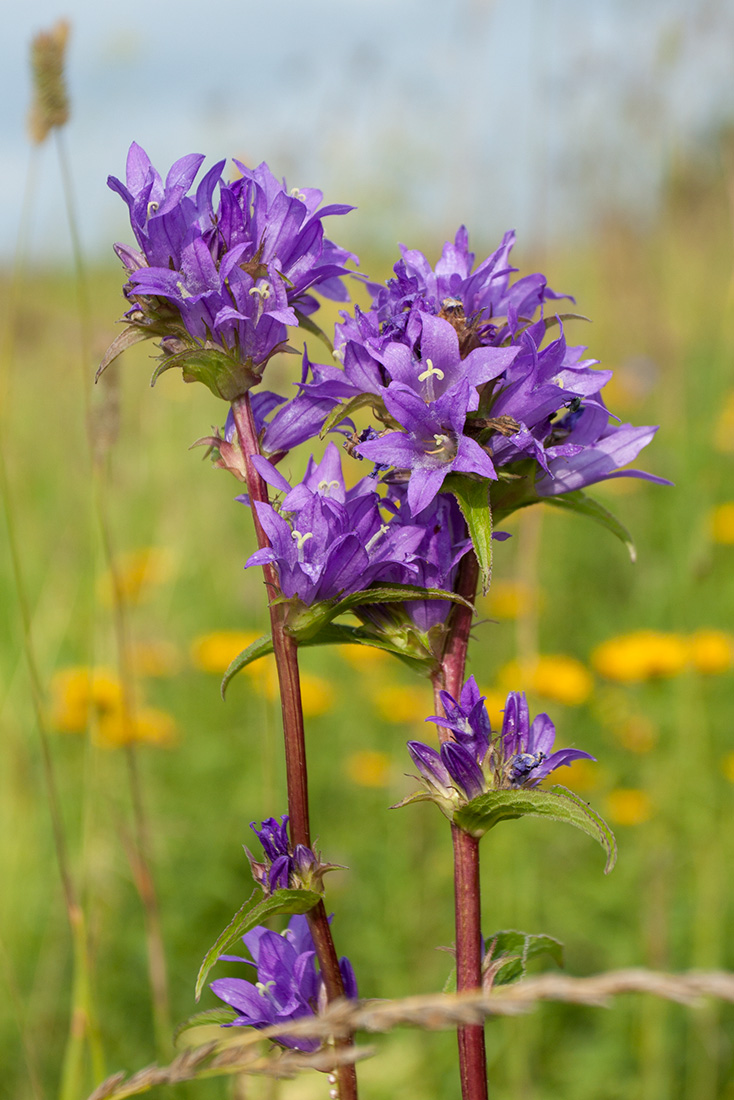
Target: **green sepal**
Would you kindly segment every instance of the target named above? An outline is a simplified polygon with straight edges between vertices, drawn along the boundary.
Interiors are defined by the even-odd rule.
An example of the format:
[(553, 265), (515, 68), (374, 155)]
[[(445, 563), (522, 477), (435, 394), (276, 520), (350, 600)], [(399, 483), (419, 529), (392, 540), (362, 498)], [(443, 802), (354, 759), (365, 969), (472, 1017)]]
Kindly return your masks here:
[(299, 310), (294, 310), (299, 326), (319, 339), (327, 348), (331, 355), (333, 353), (333, 345), (324, 331), (308, 316)]
[(487, 593), (491, 579), (492, 557), (492, 514), (490, 499), (489, 481), (485, 478), (478, 480), (463, 474), (452, 473), (447, 476), (442, 487), (442, 491), (451, 492), (456, 498), (467, 525), (480, 568), (483, 594)]
[(220, 935), (205, 956), (198, 973), (195, 988), (195, 999), (199, 1000), (208, 973), (222, 953), (245, 933), (272, 916), (278, 914), (304, 914), (314, 908), (321, 899), (321, 895), (315, 892), (306, 890), (280, 889), (265, 898), (258, 888), (250, 896)]
[(562, 786), (555, 786), (548, 790), (526, 789), (510, 789), (492, 790), (480, 795), (454, 812), (452, 821), (474, 837), (481, 837), (502, 820), (516, 819), (525, 816), (546, 817), (575, 826), (599, 842), (607, 854), (605, 873), (609, 873), (616, 862), (616, 842), (612, 831), (603, 819), (585, 802), (573, 792)]
[(174, 1047), (178, 1045), (179, 1038), (192, 1029), (212, 1025), (220, 1026), (231, 1022), (237, 1018), (236, 1010), (224, 1006), (220, 1006), (195, 1013), (182, 1022), (175, 1028), (173, 1036)]
[[(216, 396), (230, 402), (242, 396), (261, 380), (263, 364), (256, 369), (239, 359), (216, 347), (207, 348), (196, 347), (177, 352), (164, 359), (153, 375), (150, 385), (154, 385), (161, 373), (173, 367), (181, 368), (184, 382), (201, 382)], [(288, 350), (282, 346), (275, 350), (282, 351)]]
[(378, 398), (371, 394), (358, 394), (347, 401), (336, 406), (329, 413), (320, 431), (319, 436), (323, 440), (328, 432), (336, 425), (363, 407), (373, 406), (378, 402)]
[(636, 562), (636, 550), (630, 533), (616, 517), (602, 505), (579, 489), (567, 493), (544, 497), (540, 498), (542, 502), (566, 511), (571, 511), (591, 519), (603, 526), (624, 543), (627, 548), (632, 562)]
[(528, 960), (542, 956), (549, 956), (557, 966), (564, 968), (564, 951), (563, 944), (553, 937), (543, 934), (531, 934), (514, 930), (502, 930), (485, 938), (486, 945), (485, 968), (493, 971), (493, 986), (504, 985), (525, 977)]
[(379, 603), (443, 600), (461, 603), (474, 611), (473, 605), (455, 592), (441, 589), (426, 589), (415, 585), (395, 583), (367, 589), (353, 594), (339, 601), (335, 609), (335, 615), (340, 614), (355, 607)]

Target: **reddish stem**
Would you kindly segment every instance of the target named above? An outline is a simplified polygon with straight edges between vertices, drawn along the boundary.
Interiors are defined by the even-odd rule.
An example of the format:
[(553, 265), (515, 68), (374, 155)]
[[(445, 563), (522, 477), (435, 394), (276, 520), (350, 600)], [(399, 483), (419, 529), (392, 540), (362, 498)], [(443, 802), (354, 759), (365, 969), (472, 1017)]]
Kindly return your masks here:
[[(291, 843), (311, 848), (308, 794), (308, 783), (304, 728), (296, 640), (285, 631), (285, 607), (269, 600), (269, 608), (273, 645), (279, 683), (284, 736), (288, 809)], [(249, 395), (245, 394), (232, 403), (233, 416), (244, 461), (248, 491), (259, 548), (269, 547), (269, 541), (261, 525), (254, 506), (255, 502), (268, 503), (268, 488), (252, 463), (252, 457), (260, 452)], [(307, 915), (329, 1002), (345, 995), (338, 959), (324, 905), (320, 902)], [(356, 1070), (352, 1064), (337, 1067), (340, 1100), (357, 1100)], [(272, 564), (265, 564), (262, 568), (270, 597), (280, 594), (277, 572)], [(335, 1043), (340, 1047), (352, 1045), (349, 1040)]]
[[(454, 862), (457, 992), (466, 992), (481, 989), (481, 905), (479, 867), (479, 841), (452, 824)], [(433, 678), (437, 714), (441, 707), (439, 693), (442, 688), (458, 700), (464, 680), (466, 660), (473, 611), (458, 603), (453, 609), (448, 638), (441, 667)], [(488, 1100), (484, 1026), (480, 1025), (458, 1027), (458, 1041), (462, 1100)], [(462, 560), (455, 590), (471, 604), (475, 599), (479, 570), (475, 554), (471, 551)], [(439, 736), (442, 741), (449, 739), (449, 731), (439, 726)]]

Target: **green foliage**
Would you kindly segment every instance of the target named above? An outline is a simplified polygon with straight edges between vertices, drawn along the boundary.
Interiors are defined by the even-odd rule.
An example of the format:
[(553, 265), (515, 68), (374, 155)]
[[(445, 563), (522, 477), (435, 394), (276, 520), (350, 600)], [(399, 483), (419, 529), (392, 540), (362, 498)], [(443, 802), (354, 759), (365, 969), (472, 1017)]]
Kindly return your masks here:
[(465, 806), (456, 811), (453, 816), (454, 823), (475, 837), (481, 837), (501, 821), (515, 819), (527, 816), (545, 817), (572, 825), (588, 834), (599, 842), (607, 854), (605, 873), (611, 871), (616, 861), (616, 841), (609, 827), (593, 809), (573, 792), (561, 786), (555, 786), (548, 790), (527, 789), (493, 790), (478, 796)]
[(490, 504), (490, 491), (489, 482), (485, 479), (478, 479), (462, 474), (448, 474), (443, 485), (443, 491), (451, 492), (456, 498), (468, 527), (480, 568), (482, 590), (484, 594), (488, 591), (491, 579), (492, 563), (492, 512)]
[(262, 892), (257, 888), (237, 912), (204, 957), (197, 976), (195, 987), (196, 1000), (199, 1000), (207, 975), (220, 956), (233, 944), (247, 932), (270, 917), (282, 914), (304, 914), (311, 910), (319, 902), (321, 895), (313, 891), (288, 889), (279, 889), (269, 896), (263, 897)]

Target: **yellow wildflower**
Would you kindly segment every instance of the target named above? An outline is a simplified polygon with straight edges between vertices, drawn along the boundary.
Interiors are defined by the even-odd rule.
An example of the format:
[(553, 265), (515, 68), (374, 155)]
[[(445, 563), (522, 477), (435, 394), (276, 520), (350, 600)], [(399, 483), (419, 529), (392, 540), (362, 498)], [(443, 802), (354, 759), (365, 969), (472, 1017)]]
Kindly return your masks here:
[(551, 784), (556, 782), (578, 793), (583, 793), (597, 789), (601, 786), (605, 773), (596, 762), (585, 759), (573, 760), (573, 766), (556, 772), (545, 782)]
[(679, 634), (643, 630), (609, 639), (595, 648), (591, 656), (591, 663), (597, 672), (609, 679), (627, 683), (638, 682), (653, 678), (674, 676), (680, 673), (687, 664), (689, 652), (685, 639)]
[(606, 799), (606, 814), (613, 823), (619, 825), (635, 825), (642, 824), (649, 820), (654, 812), (650, 796), (643, 790), (632, 788), (619, 788), (610, 792)]
[(717, 506), (710, 514), (710, 524), (711, 536), (714, 542), (724, 545), (734, 545), (734, 501), (729, 501)]
[(54, 729), (63, 732), (85, 732), (93, 716), (100, 718), (119, 709), (122, 703), (122, 686), (113, 671), (104, 667), (75, 666), (63, 669), (54, 674), (50, 685), (51, 703), (50, 722)]
[(190, 653), (193, 664), (202, 671), (219, 674), (224, 673), (233, 659), (259, 637), (258, 633), (250, 631), (232, 631), (215, 632), (197, 637), (191, 642)]
[(163, 548), (145, 547), (117, 555), (114, 568), (114, 576), (109, 570), (100, 578), (99, 589), (101, 599), (109, 606), (119, 598), (124, 603), (134, 605), (139, 603), (150, 594), (152, 588), (171, 579), (173, 572), (173, 559), (169, 550)]
[(500, 620), (512, 620), (527, 614), (534, 610), (537, 598), (536, 590), (521, 581), (504, 580), (493, 582), (486, 603), (488, 611), (492, 618)]
[(376, 689), (373, 694), (373, 699), (377, 712), (384, 721), (396, 724), (410, 724), (414, 722), (422, 723), (425, 718), (432, 712), (432, 703), (430, 694), (424, 689), (416, 686), (385, 685)]
[(578, 660), (572, 656), (560, 654), (552, 655), (541, 655), (534, 663), (509, 662), (500, 670), (499, 677), (502, 684), (509, 690), (526, 690), (548, 699), (571, 706), (581, 705), (587, 701), (593, 689), (593, 679), (587, 668)]
[(496, 731), (501, 728), (503, 717), (503, 713), (506, 701), (506, 694), (499, 690), (491, 689), (480, 689), (480, 694), (486, 696), (485, 705), (489, 716), (492, 729)]
[(389, 655), (386, 651), (373, 646), (351, 645), (339, 645), (338, 650), (339, 655), (350, 665), (358, 671), (371, 670), (382, 666), (387, 662)]
[(734, 638), (730, 633), (713, 629), (702, 629), (693, 634), (689, 639), (690, 659), (693, 666), (698, 672), (705, 674), (713, 674), (722, 673), (731, 669), (734, 658)]
[(121, 709), (117, 709), (105, 715), (99, 722), (95, 731), (95, 741), (106, 748), (114, 748), (133, 743), (146, 743), (169, 747), (176, 739), (176, 725), (172, 716), (166, 712), (152, 708), (142, 708), (127, 718)]
[(391, 763), (390, 757), (385, 753), (377, 751), (364, 750), (350, 754), (345, 763), (345, 771), (349, 778), (355, 783), (361, 786), (379, 788), (389, 786), (390, 781)]
[[(335, 696), (333, 688), (327, 680), (307, 672), (300, 671), (300, 682), (303, 713), (305, 717), (316, 717), (328, 712), (332, 707)], [(279, 699), (279, 685), (274, 657), (270, 655), (247, 666), (244, 671), (250, 678), (256, 691), (270, 701)]]
[(730, 782), (734, 783), (734, 752), (730, 752), (724, 756), (721, 762), (722, 771), (724, 775)]

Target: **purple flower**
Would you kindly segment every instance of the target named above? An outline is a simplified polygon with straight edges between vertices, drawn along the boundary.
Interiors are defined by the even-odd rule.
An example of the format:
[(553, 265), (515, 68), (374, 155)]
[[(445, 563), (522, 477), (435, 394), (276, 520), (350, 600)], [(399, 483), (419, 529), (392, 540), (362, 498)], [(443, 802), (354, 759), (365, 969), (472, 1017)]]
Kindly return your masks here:
[[(256, 980), (252, 982), (243, 979), (229, 978), (215, 980), (210, 987), (217, 996), (235, 1009), (237, 1016), (232, 1022), (223, 1026), (251, 1026), (261, 1029), (316, 1015), (325, 1007), (326, 997), (323, 979), (315, 965), (316, 952), (306, 917), (298, 915), (292, 917), (282, 936), (260, 925), (244, 935), (243, 940), (253, 960), (228, 955), (220, 956), (224, 960), (242, 962), (256, 970)], [(349, 959), (341, 958), (339, 964), (347, 998), (355, 999), (358, 995), (355, 977)], [(281, 1036), (276, 1041), (286, 1047), (312, 1053), (321, 1045), (317, 1039)]]
[(306, 605), (336, 599), (365, 588), (395, 565), (409, 565), (416, 547), (425, 533), (419, 525), (401, 523), (399, 517), (384, 518), (380, 510), (381, 501), (368, 477), (349, 490), (345, 489), (338, 448), (330, 442), (321, 463), (310, 460), (304, 480), (293, 488), (273, 466), (257, 455), (252, 460), (267, 483), (285, 494), (277, 509), (268, 504), (256, 503), (256, 512), (271, 545), (255, 552), (246, 563), (246, 567), (271, 562), (277, 567), (282, 594)]
[(315, 288), (328, 297), (347, 300), (341, 277), (347, 273), (346, 262), (357, 258), (325, 239), (322, 218), (353, 209), (340, 204), (318, 208), (323, 194), (312, 189), (288, 191), (264, 163), (252, 170), (236, 162), (241, 177), (229, 183), (222, 181), (223, 160), (207, 172), (193, 195), (189, 194), (204, 157), (192, 154), (175, 163), (164, 183), (143, 150), (133, 143), (128, 155), (126, 182), (110, 177), (109, 186), (124, 198), (140, 251), (119, 244), (115, 248), (129, 275), (125, 293), (133, 306), (126, 319), (149, 335), (160, 336), (167, 365), (182, 366), (186, 380), (202, 380), (220, 396), (231, 400), (257, 382), (269, 358), (286, 346), (286, 326), (299, 324), (299, 315), (311, 314), (319, 305), (311, 293)]
[(488, 715), (474, 678), (470, 677), (464, 685), (458, 701), (445, 691), (439, 693), (445, 716), (432, 716), (426, 719), (451, 732), (451, 739), (442, 742), (438, 751), (422, 742), (408, 741), (408, 749), (423, 781), (424, 790), (409, 796), (401, 804), (423, 799), (435, 801), (449, 818), (459, 808), (478, 796), (491, 790), (535, 787), (555, 769), (582, 758), (595, 760), (589, 753), (574, 749), (552, 751), (555, 738), (555, 727), (547, 714), (540, 714), (530, 723), (527, 701), (524, 693), (510, 692), (507, 698), (502, 729), (493, 735)]
[(288, 816), (284, 815), (279, 823), (275, 818), (266, 819), (258, 829), (253, 821), (250, 826), (260, 841), (265, 855), (265, 863), (257, 862), (253, 855), (245, 848), (253, 877), (266, 896), (278, 889), (308, 889), (320, 892), (323, 888), (323, 875), (330, 870), (337, 869), (338, 865), (323, 863), (320, 857), (304, 845), (291, 846), (288, 829)]

